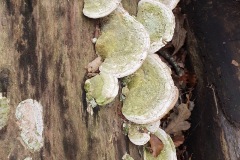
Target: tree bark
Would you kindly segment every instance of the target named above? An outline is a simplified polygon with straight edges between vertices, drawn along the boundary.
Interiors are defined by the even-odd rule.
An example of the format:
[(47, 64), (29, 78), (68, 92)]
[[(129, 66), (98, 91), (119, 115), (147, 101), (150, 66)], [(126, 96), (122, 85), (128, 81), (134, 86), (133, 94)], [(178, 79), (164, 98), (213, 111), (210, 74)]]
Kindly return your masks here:
[[(57, 160), (107, 160), (120, 159), (127, 152), (131, 154), (135, 159), (141, 159), (138, 148), (130, 143), (122, 131), (122, 120), (118, 113), (121, 104), (118, 99), (108, 106), (95, 109), (93, 117), (86, 112), (86, 103), (83, 88), (86, 73), (85, 66), (96, 57), (93, 45), (91, 41), (94, 35), (95, 26), (96, 20), (87, 18), (82, 14), (83, 0), (43, 0), (39, 1), (35, 0), (0, 0), (0, 71), (9, 70), (9, 84), (7, 88), (7, 96), (10, 100), (11, 112), (7, 127), (2, 130), (0, 134), (0, 159), (21, 160), (28, 156), (34, 159)], [(19, 102), (29, 98), (36, 99), (42, 104), (44, 112), (44, 147), (40, 152), (32, 153), (26, 150), (21, 143), (19, 139), (19, 130), (16, 124), (15, 109)], [(136, 8), (138, 0), (123, 0), (124, 7), (132, 14), (136, 14)]]
[(230, 1), (224, 0), (213, 0), (191, 1), (185, 0), (183, 5), (184, 11), (188, 16), (188, 31), (187, 44), (190, 57), (192, 63), (198, 79), (198, 84), (196, 92), (196, 106), (193, 111), (192, 118), (192, 127), (188, 139), (189, 145), (192, 151), (192, 159), (197, 160), (240, 160), (240, 99), (239, 101), (240, 94), (240, 66), (238, 66), (236, 62), (240, 63), (240, 32), (239, 28), (240, 24), (240, 2), (234, 0)]

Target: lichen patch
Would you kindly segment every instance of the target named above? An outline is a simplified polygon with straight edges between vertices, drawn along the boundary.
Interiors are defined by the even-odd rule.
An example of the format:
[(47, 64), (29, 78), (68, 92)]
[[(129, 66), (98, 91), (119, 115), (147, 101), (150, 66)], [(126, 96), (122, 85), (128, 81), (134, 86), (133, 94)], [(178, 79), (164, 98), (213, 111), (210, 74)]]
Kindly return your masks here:
[(39, 151), (43, 146), (43, 120), (42, 109), (42, 105), (35, 100), (29, 99), (28, 99), (19, 103), (19, 105), (17, 106), (15, 115), (17, 119), (17, 123), (21, 131), (21, 133), (20, 134), (23, 141), (26, 145), (29, 150), (34, 152), (35, 151)]

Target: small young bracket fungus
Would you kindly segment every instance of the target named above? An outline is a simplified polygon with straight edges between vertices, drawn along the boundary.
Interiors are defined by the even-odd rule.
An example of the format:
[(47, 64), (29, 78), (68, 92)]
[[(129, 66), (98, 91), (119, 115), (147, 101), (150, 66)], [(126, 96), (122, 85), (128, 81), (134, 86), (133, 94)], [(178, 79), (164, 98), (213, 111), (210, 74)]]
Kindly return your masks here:
[(102, 60), (100, 56), (98, 56), (98, 57), (93, 60), (93, 61), (88, 64), (86, 68), (89, 74), (90, 73), (95, 73), (99, 70), (99, 66), (102, 64)]
[(163, 130), (159, 128), (154, 134), (163, 142), (164, 146), (163, 150), (161, 152), (157, 157), (153, 157), (153, 155), (145, 149), (144, 150), (144, 160), (177, 160), (176, 152), (174, 144), (170, 136)]
[(123, 103), (122, 114), (129, 120), (135, 123), (140, 124), (146, 124), (154, 122), (161, 119), (164, 116), (173, 108), (178, 98), (178, 90), (173, 81), (171, 75), (171, 71), (167, 65), (161, 61), (161, 59), (155, 54), (150, 54), (145, 61), (140, 69), (132, 75), (128, 76), (125, 81), (129, 90)]
[(129, 126), (128, 135), (129, 139), (133, 144), (138, 145), (143, 145), (147, 143), (150, 139), (150, 137), (149, 133), (147, 133), (142, 129), (144, 129), (142, 125), (135, 124), (131, 124), (130, 128)]
[(142, 0), (138, 3), (138, 7), (137, 20), (142, 23), (150, 35), (151, 45), (149, 51), (149, 53), (154, 53), (164, 46), (167, 42), (171, 41), (172, 38), (174, 33), (175, 23), (175, 18), (172, 12), (172, 10), (167, 7), (163, 4), (155, 0)]
[(84, 15), (90, 18), (94, 18), (94, 19), (103, 17), (108, 15), (112, 12), (117, 8), (121, 1), (122, 0), (84, 0), (84, 4), (83, 13)]
[(101, 56), (105, 60), (102, 64), (99, 69), (102, 72), (108, 73), (118, 78), (124, 77), (133, 73), (138, 69), (139, 69), (146, 57), (150, 46), (150, 40), (148, 32), (146, 31), (144, 27), (141, 23), (137, 21), (131, 16), (120, 6), (108, 17), (107, 17), (103, 27), (102, 28), (102, 34), (98, 39), (96, 43), (96, 48), (97, 54)]
[(9, 114), (10, 110), (9, 101), (6, 97), (0, 97), (0, 130), (7, 125), (7, 122), (9, 118)]
[(86, 81), (84, 86), (85, 92), (86, 90), (87, 102), (93, 107), (97, 106), (96, 105), (92, 105), (95, 101), (98, 105), (102, 106), (107, 104), (113, 101), (113, 99), (117, 96), (119, 88), (118, 81), (119, 80), (115, 77), (109, 74), (104, 73), (100, 73), (100, 74), (93, 77), (87, 80)]
[(176, 7), (180, 0), (155, 0), (161, 2), (162, 3), (172, 10)]
[(19, 105), (17, 106), (15, 115), (17, 119), (17, 123), (21, 131), (21, 137), (23, 141), (26, 145), (29, 150), (34, 152), (37, 151), (39, 151), (42, 147), (44, 142), (43, 135), (43, 120), (42, 109), (42, 105), (35, 100), (29, 99), (28, 99), (19, 103)]

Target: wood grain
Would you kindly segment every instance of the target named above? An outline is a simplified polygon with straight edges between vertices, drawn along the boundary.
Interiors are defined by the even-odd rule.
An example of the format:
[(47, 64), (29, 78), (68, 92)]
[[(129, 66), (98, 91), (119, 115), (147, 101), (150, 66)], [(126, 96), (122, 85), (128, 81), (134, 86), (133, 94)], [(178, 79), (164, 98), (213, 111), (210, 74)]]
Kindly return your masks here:
[[(135, 159), (140, 159), (137, 147), (131, 144), (122, 132), (122, 120), (118, 115), (120, 104), (118, 100), (105, 107), (97, 108), (94, 111), (94, 115), (90, 116), (86, 111), (86, 105), (83, 87), (86, 71), (84, 67), (96, 57), (93, 44), (91, 42), (92, 37), (93, 39), (96, 20), (94, 20), (84, 17), (82, 13), (83, 1), (73, 0), (43, 0), (39, 1), (33, 0), (20, 0), (18, 1), (6, 0), (0, 2), (0, 70), (7, 68), (10, 72), (9, 81), (9, 85), (7, 89), (7, 97), (10, 99), (11, 111), (10, 119), (8, 125), (0, 134), (0, 159), (9, 159), (13, 160), (20, 159), (30, 156), (34, 159), (57, 160), (107, 160), (120, 159), (127, 152), (132, 155)], [(24, 148), (19, 139), (19, 131), (16, 124), (15, 114), (15, 110), (18, 103), (28, 98), (32, 98), (37, 100), (43, 105), (44, 115), (44, 147), (39, 153), (31, 153)], [(126, 5), (130, 13), (136, 13), (137, 0), (124, 0), (122, 5)]]

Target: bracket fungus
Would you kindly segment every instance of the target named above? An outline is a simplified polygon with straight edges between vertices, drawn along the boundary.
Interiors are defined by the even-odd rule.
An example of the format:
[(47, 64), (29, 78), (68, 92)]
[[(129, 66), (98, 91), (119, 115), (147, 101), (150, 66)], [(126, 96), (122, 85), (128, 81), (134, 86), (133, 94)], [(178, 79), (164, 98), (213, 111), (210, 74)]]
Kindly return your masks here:
[(150, 139), (150, 135), (149, 135), (150, 133), (144, 131), (144, 126), (136, 124), (131, 124), (128, 131), (128, 135), (129, 139), (133, 144), (138, 145), (143, 145), (147, 143)]
[(173, 14), (172, 10), (163, 4), (155, 0), (142, 0), (138, 3), (138, 7), (137, 20), (142, 23), (148, 32), (150, 36), (151, 44), (149, 51), (149, 53), (154, 53), (164, 46), (167, 42), (171, 41), (172, 38), (174, 33), (175, 23), (175, 18)]
[(6, 126), (7, 124), (8, 119), (9, 119), (10, 108), (9, 104), (9, 100), (5, 97), (0, 97), (0, 130)]
[[(115, 77), (109, 74), (103, 73), (101, 73), (87, 80), (86, 81), (84, 86), (85, 92), (86, 90), (87, 102), (93, 107), (95, 107), (97, 104), (101, 106), (105, 105), (113, 101), (113, 99), (117, 96), (119, 88), (118, 81), (119, 80)], [(92, 105), (94, 104), (95, 101), (96, 103), (96, 105)]]
[(133, 73), (138, 69), (139, 69), (146, 57), (150, 46), (150, 40), (149, 35), (142, 24), (136, 20), (125, 11), (120, 5), (114, 12), (107, 17), (101, 31), (101, 34), (96, 43), (96, 51), (98, 55), (102, 57), (104, 61), (99, 69), (102, 72), (110, 74), (118, 78), (124, 77), (129, 75)]
[(108, 15), (112, 12), (117, 8), (121, 1), (122, 0), (84, 0), (84, 4), (83, 13), (84, 15), (90, 18), (94, 18), (94, 19), (103, 17)]
[(156, 0), (162, 3), (172, 10), (176, 7), (180, 0)]
[(155, 135), (162, 141), (164, 146), (163, 149), (160, 154), (156, 157), (155, 157), (149, 152), (145, 149), (144, 150), (144, 160), (177, 160), (176, 154), (176, 150), (173, 142), (170, 136), (163, 130), (159, 128), (154, 134)]
[(161, 60), (156, 54), (150, 54), (144, 62), (142, 66), (138, 71), (131, 75), (125, 78), (126, 84), (129, 90), (123, 103), (122, 114), (129, 120), (135, 123), (140, 124), (146, 124), (154, 122), (161, 119), (164, 116), (173, 108), (178, 98), (178, 90), (173, 81), (171, 75), (171, 71), (169, 67), (164, 63)]
[(151, 123), (143, 125), (138, 124), (134, 124), (132, 123), (128, 125), (127, 124), (128, 130), (128, 136), (130, 141), (136, 145), (143, 145), (147, 143), (150, 139), (150, 133), (153, 133), (157, 131), (160, 125), (160, 120), (157, 121), (152, 123)]
[(39, 151), (42, 147), (44, 142), (43, 135), (43, 120), (42, 109), (42, 105), (35, 100), (29, 99), (28, 99), (19, 103), (19, 105), (17, 106), (15, 115), (17, 119), (17, 123), (21, 131), (21, 137), (24, 143), (29, 150), (34, 152), (35, 151)]

